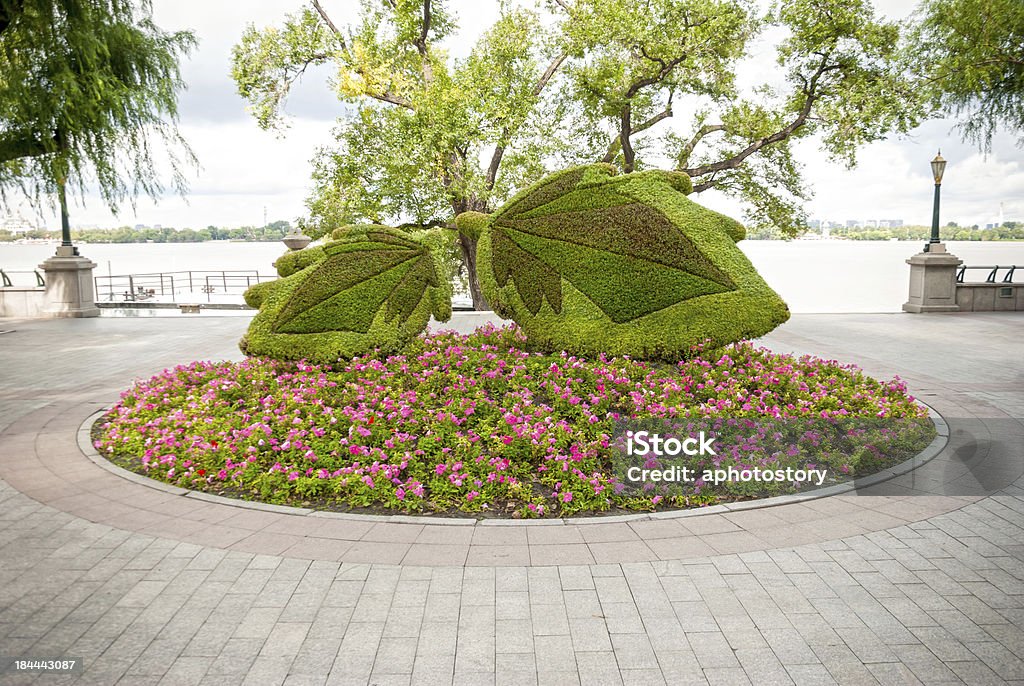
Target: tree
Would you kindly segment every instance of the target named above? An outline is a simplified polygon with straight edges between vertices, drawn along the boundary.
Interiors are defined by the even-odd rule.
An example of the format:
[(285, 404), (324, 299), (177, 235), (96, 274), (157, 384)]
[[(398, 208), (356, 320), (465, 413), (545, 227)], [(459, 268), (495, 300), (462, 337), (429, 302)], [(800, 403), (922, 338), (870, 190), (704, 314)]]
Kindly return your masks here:
[(17, 187), (38, 202), (43, 194), (56, 194), (61, 210), (65, 246), (70, 244), (67, 217), (67, 186), (84, 194), (87, 181), (95, 179), (103, 198), (114, 211), (119, 203), (142, 193), (156, 197), (163, 187), (158, 176), (152, 138), (167, 144), (175, 188), (184, 189), (183, 164), (195, 161), (190, 150), (176, 130), (177, 92), (182, 88), (177, 61), (196, 44), (191, 32), (164, 32), (152, 23), (149, 2), (133, 3), (127, 0), (0, 0), (0, 195)]
[[(695, 194), (714, 189), (746, 201), (748, 223), (760, 228), (774, 227), (791, 236), (806, 230), (807, 219), (802, 207), (810, 192), (792, 153), (793, 142), (817, 134), (828, 157), (853, 165), (858, 147), (895, 131), (904, 132), (916, 125), (921, 113), (911, 82), (902, 74), (897, 52), (898, 26), (875, 19), (870, 4), (859, 0), (795, 0), (764, 17), (755, 16), (745, 3), (728, 0), (647, 0), (641, 13), (632, 0), (578, 0), (571, 10), (568, 33), (581, 36), (575, 54), (586, 58), (570, 65), (572, 88), (567, 96), (584, 104), (588, 128), (611, 130), (614, 137), (604, 157), (630, 171), (639, 164), (633, 137), (673, 160), (676, 168), (692, 176)], [(749, 98), (735, 84), (736, 65), (747, 54), (749, 42), (769, 27), (783, 28), (788, 35), (777, 47), (776, 63), (788, 82), (784, 91), (764, 85), (754, 89)], [(685, 136), (670, 132), (657, 145), (647, 131), (670, 116), (685, 97), (684, 111), (696, 112)]]
[[(290, 86), (312, 65), (334, 62), (340, 73), (336, 86), (342, 100), (355, 106), (352, 116), (337, 127), (337, 148), (323, 150), (316, 160), (314, 174), (319, 189), (310, 202), (313, 221), (303, 228), (316, 235), (358, 220), (381, 223), (406, 219), (423, 226), (468, 210), (486, 210), (516, 187), (543, 174), (542, 157), (559, 147), (551, 135), (558, 114), (537, 105), (565, 56), (545, 41), (536, 14), (525, 10), (507, 10), (463, 60), (449, 60), (439, 44), (454, 31), (454, 23), (442, 2), (425, 2), (364, 3), (360, 24), (344, 31), (336, 26), (319, 2), (286, 19), (282, 30), (248, 28), (234, 51), (233, 75), (261, 127), (273, 129), (284, 125), (281, 109)], [(484, 305), (475, 274), (476, 238), (458, 237), (474, 304)], [(519, 147), (506, 155), (513, 139)]]
[(1018, 144), (1024, 146), (1024, 4), (1017, 0), (926, 0), (919, 13), (919, 22), (908, 44), (913, 67), (921, 78), (934, 112), (944, 114), (950, 108), (960, 120), (958, 125), (964, 138), (974, 143), (985, 152), (990, 152), (994, 133), (1001, 127), (1018, 135)]
[[(337, 27), (318, 0), (285, 19), (283, 27), (247, 28), (233, 54), (233, 77), (261, 127), (281, 131), (284, 127), (283, 107), (290, 88), (311, 65), (333, 64), (339, 98), (349, 107), (336, 128), (336, 146), (322, 149), (314, 163), (315, 191), (309, 202), (311, 220), (303, 227), (321, 234), (341, 223), (356, 221), (434, 223), (468, 210), (492, 211), (515, 191), (554, 167), (605, 160), (627, 172), (665, 164), (691, 174), (697, 193), (715, 189), (745, 200), (753, 223), (796, 235), (807, 225), (801, 206), (809, 193), (792, 154), (792, 142), (813, 134), (821, 134), (827, 154), (853, 164), (858, 145), (913, 127), (919, 114), (914, 92), (896, 62), (897, 26), (876, 20), (865, 0), (795, 0), (776, 13), (759, 17), (744, 0), (645, 0), (639, 8), (635, 0), (551, 0), (547, 13), (503, 6), (498, 19), (463, 58), (451, 58), (444, 48), (457, 29), (442, 0), (364, 0), (357, 24)], [(784, 28), (789, 35), (778, 47), (778, 60), (789, 81), (784, 93), (764, 86), (745, 98), (734, 77), (751, 41), (771, 25)], [(484, 305), (475, 276), (475, 238), (464, 234), (458, 236), (475, 306)], [(678, 110), (692, 118), (690, 132), (658, 135)]]

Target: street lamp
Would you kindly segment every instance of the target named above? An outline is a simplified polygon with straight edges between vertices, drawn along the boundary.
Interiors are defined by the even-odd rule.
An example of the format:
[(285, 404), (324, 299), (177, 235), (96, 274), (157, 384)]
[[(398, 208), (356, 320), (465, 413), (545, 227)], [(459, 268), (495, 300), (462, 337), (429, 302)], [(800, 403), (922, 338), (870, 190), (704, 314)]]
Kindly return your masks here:
[(935, 244), (940, 243), (939, 228), (940, 189), (942, 179), (947, 162), (941, 157), (941, 150), (930, 163), (935, 183), (931, 235), (929, 243), (925, 246), (924, 251), (928, 253), (930, 244)]

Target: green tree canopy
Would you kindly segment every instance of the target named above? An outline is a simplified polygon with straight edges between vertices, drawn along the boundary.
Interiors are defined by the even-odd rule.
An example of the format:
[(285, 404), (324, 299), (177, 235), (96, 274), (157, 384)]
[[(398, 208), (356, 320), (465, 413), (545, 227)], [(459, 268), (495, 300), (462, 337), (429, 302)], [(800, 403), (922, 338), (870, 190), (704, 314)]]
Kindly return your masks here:
[(163, 187), (157, 171), (162, 161), (154, 158), (154, 139), (167, 144), (175, 187), (183, 188), (182, 164), (194, 161), (191, 152), (176, 130), (178, 91), (182, 88), (177, 61), (196, 44), (190, 32), (165, 32), (152, 23), (149, 3), (124, 0), (0, 0), (0, 194), (19, 188), (38, 201), (43, 194), (56, 193), (63, 200), (65, 183), (84, 193), (87, 182), (95, 181), (104, 200), (115, 210), (119, 202), (142, 193), (155, 196)]
[(920, 21), (907, 44), (916, 70), (922, 76), (935, 111), (943, 114), (950, 109), (960, 119), (959, 126), (964, 137), (987, 152), (991, 150), (993, 136), (1000, 126), (1019, 135), (1019, 145), (1024, 145), (1024, 4), (1019, 0), (926, 0), (919, 9)]
[[(336, 146), (325, 147), (315, 160), (310, 228), (319, 233), (351, 221), (431, 223), (467, 211), (489, 211), (552, 168), (597, 161), (613, 162), (627, 172), (656, 166), (676, 168), (691, 175), (697, 194), (713, 188), (746, 201), (752, 223), (777, 226), (792, 236), (805, 227), (802, 205), (809, 191), (791, 151), (796, 139), (819, 133), (830, 156), (853, 164), (858, 146), (915, 125), (920, 112), (916, 95), (897, 58), (898, 27), (875, 18), (867, 0), (795, 0), (762, 17), (748, 0), (552, 0), (538, 11), (502, 5), (497, 21), (459, 58), (449, 53), (457, 28), (443, 0), (363, 1), (357, 23), (339, 28), (318, 0), (275, 27), (248, 27), (234, 51), (233, 76), (261, 127), (280, 130), (285, 126), (283, 108), (289, 89), (311, 65), (331, 64), (337, 72), (333, 84), (346, 107), (336, 130)], [(785, 88), (739, 89), (735, 76), (753, 41), (774, 26), (786, 35), (777, 49), (778, 68), (786, 74)], [(459, 235), (475, 304), (482, 301), (475, 277), (475, 238)], [(667, 131), (664, 122), (678, 115), (682, 133)]]

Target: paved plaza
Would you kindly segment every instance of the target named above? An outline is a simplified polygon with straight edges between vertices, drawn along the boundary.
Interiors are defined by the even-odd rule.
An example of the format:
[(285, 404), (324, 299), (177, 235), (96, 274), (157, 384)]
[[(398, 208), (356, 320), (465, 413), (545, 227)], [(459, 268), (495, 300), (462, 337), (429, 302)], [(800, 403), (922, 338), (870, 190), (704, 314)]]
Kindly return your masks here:
[(0, 322), (0, 657), (81, 657), (85, 670), (75, 675), (0, 674), (1, 684), (182, 684), (245, 685), (400, 684), (901, 684), (1024, 683), (1024, 313), (929, 315), (797, 315), (761, 342), (774, 350), (854, 362), (876, 377), (899, 376), (949, 423), (949, 440), (936, 458), (908, 473), (858, 492), (759, 509), (713, 510), (693, 516), (498, 524), (348, 516), (234, 505), (128, 480), (92, 462), (79, 445), (85, 420), (113, 403), (132, 380), (193, 359), (240, 358), (236, 345), (249, 318), (175, 316)]

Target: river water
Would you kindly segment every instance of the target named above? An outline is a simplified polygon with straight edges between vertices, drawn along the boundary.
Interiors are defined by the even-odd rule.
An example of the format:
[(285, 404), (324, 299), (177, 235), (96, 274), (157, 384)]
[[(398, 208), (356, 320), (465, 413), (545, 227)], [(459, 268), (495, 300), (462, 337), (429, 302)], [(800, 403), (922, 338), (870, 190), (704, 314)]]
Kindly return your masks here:
[[(923, 242), (873, 241), (746, 241), (739, 244), (765, 279), (782, 297), (795, 313), (898, 312), (907, 298), (909, 269), (904, 260), (921, 250)], [(96, 275), (202, 270), (256, 270), (262, 274), (274, 274), (271, 264), (286, 249), (279, 243), (225, 242), (173, 244), (93, 244), (80, 246), (81, 253), (97, 263)], [(1024, 242), (948, 242), (947, 249), (970, 265), (1024, 265)], [(54, 245), (0, 243), (0, 269), (18, 271), (31, 270), (54, 252)], [(15, 285), (30, 285), (31, 276), (21, 275), (15, 279)], [(974, 272), (972, 280), (983, 280), (984, 273)]]

